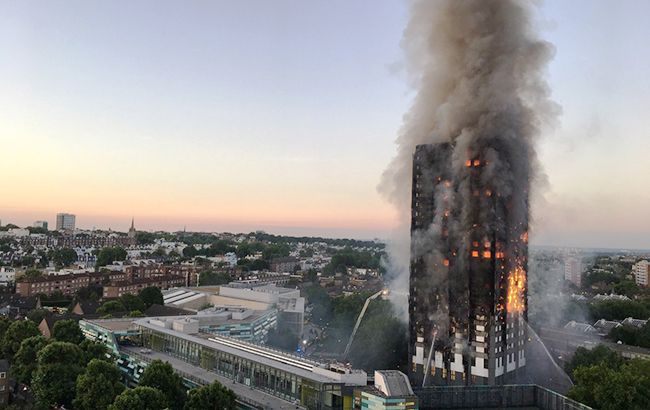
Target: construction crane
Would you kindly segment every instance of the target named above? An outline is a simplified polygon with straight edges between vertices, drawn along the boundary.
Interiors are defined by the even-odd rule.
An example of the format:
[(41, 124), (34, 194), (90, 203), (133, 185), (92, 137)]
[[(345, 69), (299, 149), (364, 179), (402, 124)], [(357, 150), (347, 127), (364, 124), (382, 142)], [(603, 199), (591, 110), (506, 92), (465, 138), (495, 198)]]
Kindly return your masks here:
[(367, 298), (359, 315), (357, 319), (353, 330), (351, 334), (345, 350), (343, 354), (343, 360), (347, 359), (349, 352), (355, 336), (360, 324), (371, 301), (382, 295), (388, 295), (388, 289), (383, 290), (379, 291)]

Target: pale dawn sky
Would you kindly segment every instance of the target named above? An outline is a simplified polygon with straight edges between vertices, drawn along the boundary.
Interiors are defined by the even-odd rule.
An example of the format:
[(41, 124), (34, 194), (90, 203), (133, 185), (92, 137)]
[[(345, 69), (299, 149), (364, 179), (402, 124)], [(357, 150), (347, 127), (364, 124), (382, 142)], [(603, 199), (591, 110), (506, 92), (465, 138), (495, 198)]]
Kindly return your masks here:
[[(246, 231), (261, 229), (277, 233), (369, 238), (386, 236), (395, 223), (395, 213), (376, 191), (382, 172), (395, 152), (394, 140), (412, 98), (402, 66), (401, 35), (407, 20), (408, 2), (397, 0), (350, 0), (90, 1), (0, 1), (0, 220), (23, 226), (44, 218), (53, 224), (56, 211), (76, 213), (78, 226), (126, 230), (133, 215), (139, 229)], [(558, 125), (541, 139), (538, 150), (549, 182), (542, 201), (534, 201), (533, 243), (549, 245), (650, 248), (650, 174), (649, 170), (650, 133), (645, 112), (650, 104), (650, 24), (650, 1), (555, 0), (545, 2), (540, 9), (540, 35), (557, 47), (548, 75), (554, 98), (564, 109)]]

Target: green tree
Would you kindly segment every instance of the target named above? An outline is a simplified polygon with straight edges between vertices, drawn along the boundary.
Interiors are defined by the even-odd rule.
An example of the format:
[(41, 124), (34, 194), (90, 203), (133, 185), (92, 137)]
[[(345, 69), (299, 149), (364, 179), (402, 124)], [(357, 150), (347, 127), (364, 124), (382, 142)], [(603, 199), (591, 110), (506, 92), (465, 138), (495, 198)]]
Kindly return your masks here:
[(144, 386), (139, 386), (133, 389), (128, 389), (124, 391), (116, 397), (114, 402), (108, 408), (108, 410), (162, 410), (167, 407), (165, 395), (159, 390), (155, 388)]
[(650, 360), (634, 359), (615, 370), (604, 363), (576, 368), (574, 373), (576, 384), (568, 393), (569, 397), (595, 408), (603, 410), (642, 410), (650, 408)]
[(380, 267), (381, 252), (358, 251), (348, 247), (342, 250), (335, 252), (329, 264), (323, 269), (323, 273), (330, 276), (336, 273), (346, 273), (346, 269), (349, 267), (379, 269)]
[(48, 234), (48, 230), (42, 227), (26, 227), (32, 235), (35, 234)]
[(144, 302), (147, 309), (154, 304), (164, 305), (164, 300), (163, 295), (161, 291), (158, 287), (151, 286), (141, 290), (139, 294), (140, 299)]
[(84, 337), (79, 326), (77, 322), (73, 320), (60, 320), (54, 323), (53, 329), (52, 336), (55, 340), (62, 342), (67, 342), (75, 344), (81, 343), (84, 339)]
[(106, 361), (111, 361), (107, 356), (108, 352), (106, 345), (86, 339), (84, 339), (79, 345), (82, 351), (83, 357), (83, 361), (82, 359), (84, 365), (88, 363), (94, 359)]
[(640, 328), (637, 334), (637, 345), (641, 347), (650, 348), (650, 321), (648, 321), (644, 326)]
[(623, 359), (614, 351), (603, 345), (599, 345), (591, 350), (581, 347), (578, 348), (570, 361), (566, 363), (565, 368), (568, 375), (572, 376), (575, 369), (579, 367), (588, 367), (599, 364), (602, 364), (614, 370), (618, 370), (623, 363)]
[(252, 254), (252, 250), (249, 244), (247, 243), (242, 243), (237, 246), (237, 248), (235, 252), (238, 258), (244, 258), (249, 255)]
[(640, 330), (633, 326), (622, 325), (614, 328), (611, 330), (608, 336), (609, 339), (615, 342), (621, 342), (625, 344), (632, 345), (637, 345), (637, 337)]
[(118, 299), (127, 311), (132, 311), (136, 310), (143, 311), (146, 309), (145, 303), (138, 296), (131, 294), (124, 294)]
[(229, 283), (232, 279), (230, 275), (226, 272), (218, 272), (207, 271), (199, 273), (199, 286), (215, 286)]
[(42, 320), (50, 314), (50, 313), (47, 309), (41, 308), (39, 309), (34, 309), (30, 311), (27, 315), (27, 318), (37, 324), (37, 325), (41, 323)]
[(236, 409), (236, 397), (233, 391), (225, 387), (217, 382), (211, 384), (190, 390), (185, 405), (184, 410), (206, 410), (211, 409), (228, 410), (232, 410)]
[(639, 318), (646, 318), (650, 316), (650, 311), (645, 305), (640, 302), (629, 300), (631, 301), (621, 300), (609, 300), (590, 304), (590, 314), (594, 320), (602, 319), (611, 320), (622, 320), (628, 317)]
[(70, 407), (75, 396), (76, 390), (76, 382), (77, 378), (83, 371), (83, 352), (79, 347), (71, 343), (63, 342), (53, 342), (41, 350), (38, 354), (38, 367), (34, 373), (32, 386), (38, 402), (43, 406), (57, 406), (55, 405)]
[(314, 251), (313, 250), (308, 248), (309, 249), (304, 249), (300, 250), (299, 255), (302, 257), (311, 257), (314, 255)]
[(636, 283), (632, 280), (623, 280), (619, 283), (613, 286), (614, 292), (621, 295), (625, 295), (631, 297), (635, 295), (639, 292), (639, 288)]
[(265, 247), (262, 252), (264, 260), (269, 260), (273, 258), (280, 257), (285, 257), (289, 256), (290, 252), (290, 247), (285, 243), (281, 243), (279, 244), (271, 244)]
[(33, 279), (38, 278), (43, 276), (43, 272), (41, 270), (37, 269), (28, 269), (24, 272), (23, 276), (24, 278), (29, 279)]
[(304, 277), (304, 281), (309, 282), (313, 282), (315, 283), (318, 279), (318, 274), (316, 270), (314, 269), (309, 269), (305, 275)]
[(157, 237), (155, 234), (147, 232), (137, 232), (135, 237), (137, 244), (141, 245), (145, 245), (152, 244), (154, 243)]
[(26, 255), (25, 257), (24, 255), (20, 261), (20, 266), (29, 267), (30, 267), (34, 266), (36, 261), (35, 257), (30, 255)]
[(62, 249), (57, 249), (52, 252), (51, 258), (54, 262), (56, 266), (60, 267), (67, 266), (76, 261), (77, 261), (78, 257), (77, 253), (73, 249), (69, 248), (60, 248)]
[(5, 333), (2, 343), (3, 356), (10, 361), (12, 361), (14, 356), (19, 349), (22, 341), (30, 337), (41, 335), (37, 325), (33, 321), (27, 320), (17, 320), (10, 325)]
[(33, 374), (37, 367), (37, 355), (43, 348), (49, 344), (49, 341), (40, 335), (30, 337), (22, 341), (19, 349), (15, 355), (11, 367), (11, 373), (18, 383), (24, 383), (30, 385), (32, 381)]
[(182, 252), (184, 256), (188, 258), (192, 258), (196, 256), (198, 253), (197, 249), (193, 246), (191, 245), (184, 247)]
[(135, 318), (140, 317), (144, 317), (145, 315), (139, 310), (134, 310), (130, 312), (129, 311), (128, 317)]
[(83, 374), (78, 377), (76, 381), (76, 396), (73, 402), (75, 410), (106, 410), (113, 403), (115, 399), (126, 388), (121, 382), (121, 371), (114, 364), (99, 360), (93, 359), (87, 366)]
[(5, 334), (12, 322), (10, 319), (4, 316), (0, 316), (0, 340), (1, 342)]
[(364, 292), (362, 293), (357, 293), (347, 296), (340, 296), (335, 298), (332, 303), (334, 316), (334, 322), (333, 326), (339, 327), (345, 329), (349, 328), (351, 330), (366, 300), (371, 294)]
[(116, 261), (122, 261), (126, 259), (127, 255), (126, 250), (120, 247), (105, 247), (100, 250), (97, 256), (96, 267), (105, 266), (111, 264)]
[(255, 259), (250, 262), (249, 267), (250, 270), (257, 271), (262, 270), (269, 269), (269, 264), (266, 260), (260, 259)]
[(92, 285), (85, 287), (81, 288), (76, 292), (75, 297), (75, 301), (97, 301), (102, 297), (103, 291), (102, 287), (99, 285)]
[(614, 342), (621, 342), (625, 344), (647, 348), (650, 348), (650, 321), (640, 328), (634, 326), (624, 325), (613, 328), (607, 337)]
[(159, 360), (154, 360), (147, 366), (140, 379), (140, 385), (152, 387), (157, 389), (164, 393), (168, 406), (174, 410), (182, 409), (186, 398), (186, 390), (183, 385), (182, 378), (175, 372), (170, 364)]
[(117, 300), (112, 300), (104, 303), (98, 308), (96, 312), (101, 315), (104, 315), (117, 313), (121, 313), (126, 311), (126, 307), (122, 303), (121, 301)]
[(207, 256), (222, 255), (231, 252), (235, 252), (236, 248), (234, 247), (232, 242), (224, 240), (218, 240), (211, 245), (208, 252)]

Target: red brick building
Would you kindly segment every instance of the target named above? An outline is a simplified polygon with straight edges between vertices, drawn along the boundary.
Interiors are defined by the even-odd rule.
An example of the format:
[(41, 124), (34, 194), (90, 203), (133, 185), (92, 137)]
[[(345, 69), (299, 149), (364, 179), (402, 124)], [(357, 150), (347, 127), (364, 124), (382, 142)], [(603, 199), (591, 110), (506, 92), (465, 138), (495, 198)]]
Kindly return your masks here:
[(127, 281), (113, 282), (104, 286), (103, 295), (104, 298), (116, 298), (126, 294), (137, 294), (143, 289), (149, 287), (157, 287), (161, 289), (167, 289), (173, 287), (178, 287), (185, 286), (185, 278), (181, 276), (171, 275), (160, 277), (134, 279)]
[(56, 292), (60, 292), (67, 295), (73, 294), (80, 289), (92, 285), (101, 285), (105, 275), (101, 273), (89, 273), (85, 274), (52, 275), (35, 278), (23, 278), (16, 282), (16, 293), (21, 296), (26, 297), (38, 294), (44, 294), (48, 295)]

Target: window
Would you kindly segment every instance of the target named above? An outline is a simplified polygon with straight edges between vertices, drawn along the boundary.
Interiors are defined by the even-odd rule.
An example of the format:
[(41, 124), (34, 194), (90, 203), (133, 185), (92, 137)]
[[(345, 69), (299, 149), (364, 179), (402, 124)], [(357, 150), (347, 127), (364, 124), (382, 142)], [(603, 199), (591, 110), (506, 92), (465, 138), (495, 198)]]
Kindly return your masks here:
[(2, 379), (6, 378), (6, 372), (0, 372), (0, 379)]

